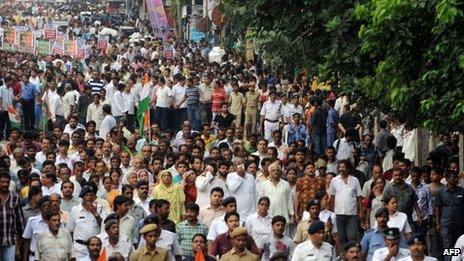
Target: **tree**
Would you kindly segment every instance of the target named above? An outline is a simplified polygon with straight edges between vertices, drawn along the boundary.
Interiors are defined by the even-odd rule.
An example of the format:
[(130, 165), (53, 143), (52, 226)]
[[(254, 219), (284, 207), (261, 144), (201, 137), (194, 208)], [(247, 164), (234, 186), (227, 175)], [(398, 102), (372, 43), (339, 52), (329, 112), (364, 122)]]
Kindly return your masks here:
[(422, 126), (433, 131), (462, 131), (464, 126), (464, 98), (463, 83), (464, 55), (463, 4), (454, 0), (429, 0), (419, 1), (397, 0), (361, 0), (357, 1), (341, 0), (293, 0), (289, 1), (267, 0), (225, 0), (222, 6), (226, 14), (231, 17), (230, 29), (232, 37), (240, 37), (245, 30), (249, 29), (261, 55), (276, 68), (291, 71), (305, 67), (309, 73), (338, 86), (363, 108), (367, 111), (377, 110), (406, 121), (413, 127)]
[(354, 19), (355, 2), (351, 0), (291, 0), (287, 1), (271, 0), (224, 0), (221, 6), (226, 15), (231, 18), (228, 30), (228, 36), (234, 40), (239, 38), (243, 41), (244, 32), (249, 30), (249, 37), (253, 38), (261, 56), (275, 68), (292, 73), (296, 69), (304, 68), (312, 75), (318, 75), (325, 80), (330, 80), (335, 83), (352, 84), (353, 80), (352, 76), (368, 72), (368, 67), (363, 65), (358, 53), (360, 43), (357, 35), (360, 23)]
[(364, 23), (359, 30), (359, 37), (361, 41), (361, 54), (369, 57), (374, 67), (374, 73), (360, 77), (352, 91), (356, 91), (360, 97), (364, 98), (371, 103), (376, 102), (379, 109), (391, 115), (403, 118), (413, 126), (422, 126), (433, 131), (462, 131), (464, 126), (464, 95), (463, 90), (464, 78), (462, 72), (464, 68), (464, 41), (462, 4), (458, 4), (453, 0), (435, 0), (417, 1), (395, 0), (375, 0), (356, 7), (356, 18)]

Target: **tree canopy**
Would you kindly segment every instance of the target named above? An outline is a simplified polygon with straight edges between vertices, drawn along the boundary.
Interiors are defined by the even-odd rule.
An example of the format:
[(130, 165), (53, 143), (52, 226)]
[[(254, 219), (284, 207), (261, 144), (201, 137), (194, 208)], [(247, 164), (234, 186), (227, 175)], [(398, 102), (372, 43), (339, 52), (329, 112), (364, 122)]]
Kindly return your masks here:
[[(391, 116), (405, 120), (413, 127), (422, 126), (433, 131), (462, 131), (464, 127), (464, 93), (463, 89), (464, 49), (463, 12), (464, 4), (455, 0), (425, 0), (421, 1), (405, 0), (299, 0), (284, 1), (272, 0), (226, 0), (221, 7), (230, 18), (230, 32), (244, 32), (248, 30), (263, 58), (277, 68), (291, 72), (297, 68), (305, 68), (309, 73), (340, 87), (341, 90), (347, 93), (366, 110), (379, 110)], [(233, 38), (238, 35), (228, 34)]]

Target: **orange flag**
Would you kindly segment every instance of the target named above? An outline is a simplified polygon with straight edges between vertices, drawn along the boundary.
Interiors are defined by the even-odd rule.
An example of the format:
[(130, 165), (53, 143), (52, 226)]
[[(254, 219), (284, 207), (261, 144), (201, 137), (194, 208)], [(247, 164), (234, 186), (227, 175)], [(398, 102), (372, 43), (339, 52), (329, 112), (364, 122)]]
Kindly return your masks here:
[(107, 261), (106, 247), (105, 249), (104, 247), (100, 254), (99, 259), (98, 257), (97, 261)]
[(195, 257), (195, 261), (205, 261), (205, 255), (204, 257), (203, 251), (197, 251)]

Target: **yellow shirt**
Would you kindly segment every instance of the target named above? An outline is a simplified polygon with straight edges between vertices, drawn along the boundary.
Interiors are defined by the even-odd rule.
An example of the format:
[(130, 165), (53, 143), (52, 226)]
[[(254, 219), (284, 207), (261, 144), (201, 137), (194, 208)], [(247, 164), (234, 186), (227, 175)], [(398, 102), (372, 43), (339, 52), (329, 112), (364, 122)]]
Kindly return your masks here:
[(232, 92), (229, 97), (229, 101), (230, 107), (229, 109), (232, 114), (236, 115), (242, 112), (243, 105), (245, 101), (244, 95), (242, 93), (238, 92), (239, 93)]
[(206, 139), (204, 135), (201, 135), (201, 139), (205, 142), (205, 149), (208, 151), (210, 151), (212, 147), (212, 146), (216, 139), (214, 135), (210, 135), (208, 139)]
[(173, 220), (176, 224), (182, 221), (182, 215), (184, 212), (184, 208), (185, 196), (184, 192), (179, 185), (174, 185), (173, 183), (170, 187), (166, 187), (164, 184), (160, 183), (154, 187), (152, 195), (154, 199), (163, 199), (167, 200), (170, 204), (170, 210), (169, 219)]
[(167, 251), (167, 250), (160, 248), (157, 247), (153, 252), (149, 252), (146, 246), (143, 246), (143, 247), (135, 251), (130, 257), (130, 261), (169, 261), (170, 259), (169, 255)]

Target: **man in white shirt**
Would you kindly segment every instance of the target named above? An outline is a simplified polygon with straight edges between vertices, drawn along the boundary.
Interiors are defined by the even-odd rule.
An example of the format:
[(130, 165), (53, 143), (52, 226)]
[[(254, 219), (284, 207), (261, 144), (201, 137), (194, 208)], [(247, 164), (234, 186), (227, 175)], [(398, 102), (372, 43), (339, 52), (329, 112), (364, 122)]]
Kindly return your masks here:
[(270, 178), (261, 183), (260, 188), (259, 195), (269, 197), (270, 201), (269, 214), (273, 217), (277, 215), (284, 216), (287, 220), (291, 220), (291, 218), (294, 218), (294, 214), (293, 201), (291, 195), (291, 190), (290, 186), (287, 181), (286, 181), (281, 178), (282, 174), (282, 170), (280, 165), (276, 163), (272, 163), (268, 168), (270, 173)]
[(101, 124), (100, 133), (99, 131), (99, 136), (104, 139), (107, 140), (107, 135), (111, 130), (112, 128), (117, 126), (116, 121), (112, 115), (111, 112), (111, 106), (107, 104), (104, 104), (102, 109), (105, 116)]
[[(209, 227), (207, 238), (208, 241), (214, 241), (218, 235), (225, 233), (228, 231), (228, 227), (225, 221), (225, 217), (226, 213), (231, 212), (236, 212), (237, 207), (237, 203), (235, 198), (233, 197), (230, 197), (223, 199), (221, 203), (223, 207), (225, 213), (218, 217), (214, 219)], [(240, 226), (244, 226), (244, 221), (240, 216)]]
[(155, 113), (158, 117), (155, 117), (157, 123), (159, 123), (162, 132), (166, 131), (168, 125), (169, 109), (171, 105), (171, 98), (172, 94), (171, 89), (167, 86), (165, 84), (165, 80), (161, 77), (159, 80), (159, 87), (156, 93), (156, 102)]
[(105, 117), (105, 115), (103, 112), (103, 104), (101, 104), (101, 97), (99, 93), (94, 93), (93, 95), (92, 93), (93, 102), (88, 106), (87, 111), (86, 122), (93, 121), (95, 121), (96, 125), (96, 131), (99, 131), (101, 128), (102, 122)]
[[(199, 205), (200, 209), (209, 205), (210, 200), (211, 190), (216, 187), (219, 187), (223, 189), (223, 196), (228, 197), (228, 193), (226, 183), (218, 174), (214, 174), (215, 170), (211, 165), (207, 165), (204, 172), (195, 179), (195, 185), (197, 189), (197, 193), (196, 204)], [(224, 162), (218, 165), (219, 169), (225, 165), (231, 165)], [(228, 173), (228, 169), (226, 169), (227, 173)], [(221, 169), (224, 170), (224, 168)]]
[(279, 120), (283, 121), (282, 104), (280, 101), (276, 100), (276, 94), (275, 90), (271, 90), (269, 94), (270, 99), (264, 103), (261, 109), (260, 116), (260, 129), (264, 134), (264, 138), (269, 141), (273, 140), (272, 139), (272, 135), (273, 131), (279, 129)]
[(178, 81), (173, 87), (172, 90), (172, 94), (174, 113), (175, 117), (174, 118), (174, 131), (176, 132), (180, 130), (181, 129), (181, 125), (187, 117), (187, 102), (188, 101), (184, 100), (186, 87), (185, 84), (185, 77), (181, 75), (177, 75), (173, 78)]
[(85, 130), (85, 128), (82, 124), (78, 123), (78, 117), (74, 115), (71, 115), (69, 118), (69, 122), (65, 127), (63, 133), (68, 133), (71, 138), (73, 134), (77, 129), (79, 129)]
[(123, 91), (121, 97), (122, 95), (123, 105), (122, 110), (124, 114), (127, 118), (127, 126), (128, 130), (132, 132), (134, 130), (135, 118), (135, 114), (136, 98), (131, 92), (131, 86), (128, 82), (124, 88), (124, 93)]
[(238, 157), (233, 160), (234, 168), (236, 172), (231, 173), (227, 176), (226, 183), (229, 190), (230, 196), (237, 198), (237, 211), (241, 217), (245, 219), (256, 211), (256, 206), (257, 196), (255, 180), (253, 176), (245, 172), (245, 162), (243, 158), (238, 158)]
[(339, 176), (332, 179), (328, 193), (330, 197), (329, 199), (331, 203), (330, 205), (334, 205), (334, 212), (336, 216), (337, 227), (343, 244), (349, 241), (358, 239), (359, 234), (358, 225), (360, 220), (363, 220), (363, 214), (361, 198), (361, 189), (359, 181), (354, 176), (350, 175), (352, 167), (349, 161), (345, 160), (340, 160), (338, 167)]
[(6, 141), (9, 137), (11, 128), (11, 123), (9, 117), (8, 110), (7, 112), (8, 107), (12, 106), (13, 100), (13, 91), (11, 87), (10, 88), (11, 82), (11, 77), (10, 79), (9, 77), (4, 79), (4, 83), (0, 88), (0, 139), (1, 141), (4, 137)]

